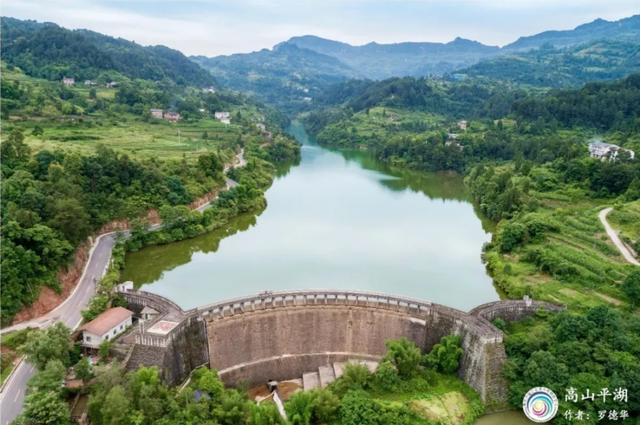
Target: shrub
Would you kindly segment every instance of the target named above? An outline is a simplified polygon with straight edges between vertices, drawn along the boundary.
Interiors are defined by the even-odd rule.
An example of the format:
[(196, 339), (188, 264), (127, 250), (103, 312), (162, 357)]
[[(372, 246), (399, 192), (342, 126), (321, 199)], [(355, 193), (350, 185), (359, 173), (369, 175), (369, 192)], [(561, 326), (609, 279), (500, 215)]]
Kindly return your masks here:
[(463, 352), (463, 349), (459, 347), (461, 339), (459, 335), (451, 335), (441, 338), (440, 343), (436, 344), (428, 355), (425, 356), (425, 361), (426, 365), (439, 371), (446, 374), (451, 374), (455, 373), (459, 365), (459, 359)]
[(387, 351), (386, 356), (396, 368), (399, 376), (405, 379), (408, 379), (414, 376), (421, 361), (421, 351), (414, 343), (409, 341), (404, 337), (398, 340), (392, 340), (386, 341)]

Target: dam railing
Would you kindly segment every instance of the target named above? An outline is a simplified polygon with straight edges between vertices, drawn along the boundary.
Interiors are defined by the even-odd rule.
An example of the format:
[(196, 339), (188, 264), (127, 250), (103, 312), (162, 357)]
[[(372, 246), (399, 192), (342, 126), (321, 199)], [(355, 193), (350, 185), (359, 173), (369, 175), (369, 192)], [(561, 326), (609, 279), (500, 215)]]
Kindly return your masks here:
[(296, 291), (283, 291), (275, 292), (267, 291), (254, 295), (216, 302), (196, 309), (206, 320), (211, 321), (223, 319), (227, 317), (256, 311), (280, 308), (314, 306), (353, 306), (375, 308), (398, 311), (423, 319), (434, 313), (446, 315), (450, 317), (454, 317), (459, 324), (470, 326), (486, 341), (502, 342), (502, 332), (484, 319), (459, 310), (426, 301), (413, 298), (381, 293), (343, 290), (298, 290)]

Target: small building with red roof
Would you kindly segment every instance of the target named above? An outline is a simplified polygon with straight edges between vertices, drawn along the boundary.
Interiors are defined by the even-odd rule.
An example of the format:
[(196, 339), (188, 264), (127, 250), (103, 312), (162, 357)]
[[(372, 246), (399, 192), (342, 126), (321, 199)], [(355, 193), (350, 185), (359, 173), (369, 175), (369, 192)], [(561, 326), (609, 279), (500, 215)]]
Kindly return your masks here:
[(82, 345), (86, 347), (97, 348), (103, 341), (112, 339), (132, 325), (132, 320), (133, 312), (123, 307), (116, 307), (109, 309), (101, 314), (92, 321), (87, 323), (80, 328), (82, 332)]

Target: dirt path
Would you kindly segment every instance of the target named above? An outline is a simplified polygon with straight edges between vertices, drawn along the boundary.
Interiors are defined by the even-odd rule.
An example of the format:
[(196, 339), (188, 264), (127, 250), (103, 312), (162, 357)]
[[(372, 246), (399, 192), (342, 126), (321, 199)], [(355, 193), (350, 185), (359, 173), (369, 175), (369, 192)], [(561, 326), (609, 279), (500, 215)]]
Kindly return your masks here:
[(608, 235), (625, 258), (628, 262), (635, 265), (640, 266), (640, 262), (637, 261), (629, 251), (619, 238), (617, 233), (609, 224), (606, 220), (606, 215), (614, 208), (610, 207), (600, 211), (599, 216), (600, 220), (605, 228)]

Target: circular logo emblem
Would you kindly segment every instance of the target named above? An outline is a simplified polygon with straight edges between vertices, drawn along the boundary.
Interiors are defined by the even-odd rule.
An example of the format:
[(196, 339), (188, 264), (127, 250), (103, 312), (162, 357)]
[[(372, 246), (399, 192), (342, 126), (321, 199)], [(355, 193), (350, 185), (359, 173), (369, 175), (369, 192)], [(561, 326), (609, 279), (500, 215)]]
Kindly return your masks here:
[(523, 400), (523, 410), (526, 416), (532, 421), (538, 423), (542, 423), (550, 421), (556, 416), (558, 409), (558, 400), (554, 392), (545, 387), (536, 387), (527, 392)]

